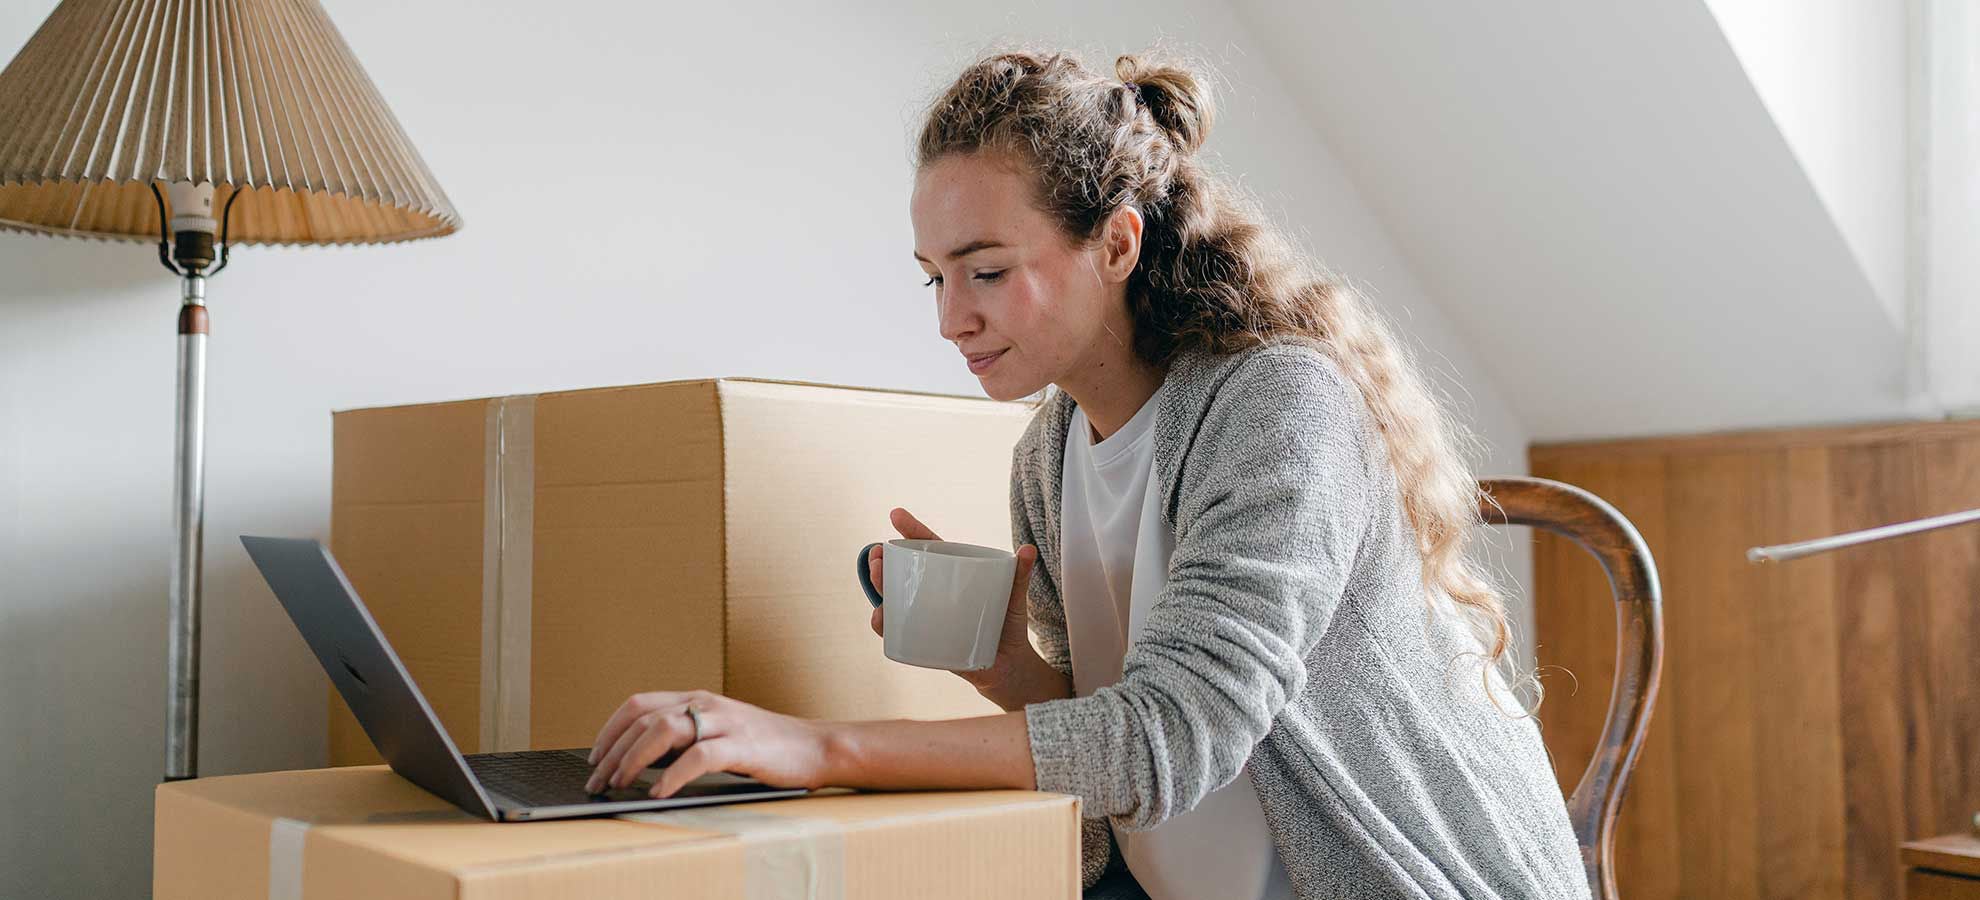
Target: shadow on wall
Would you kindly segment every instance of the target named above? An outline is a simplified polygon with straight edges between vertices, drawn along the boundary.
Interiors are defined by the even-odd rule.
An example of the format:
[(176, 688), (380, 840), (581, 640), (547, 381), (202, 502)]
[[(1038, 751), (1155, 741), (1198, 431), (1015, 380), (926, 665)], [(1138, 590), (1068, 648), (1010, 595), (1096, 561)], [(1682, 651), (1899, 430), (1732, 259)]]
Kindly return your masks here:
[(0, 271), (8, 273), (5, 283), (0, 285), (0, 302), (11, 303), (41, 299), (87, 301), (120, 296), (119, 290), (154, 285), (162, 298), (173, 299), (178, 295), (177, 277), (164, 269), (158, 261), (155, 244), (105, 241), (0, 231)]
[(4, 892), (24, 897), (144, 896), (148, 891), (151, 794), (162, 767), (164, 635), (163, 575), (169, 563), (163, 547), (132, 538), (134, 529), (102, 526), (54, 530), (23, 527), (18, 559), (0, 589), (0, 720), (6, 723), (0, 742), (11, 777), (0, 788), (0, 809), (22, 812), (0, 821), (0, 870), (8, 873)]
[[(0, 780), (0, 809), (33, 812), (0, 820), (0, 896), (141, 897), (149, 893), (153, 792), (162, 772), (170, 542), (151, 522), (168, 514), (150, 502), (156, 492), (126, 483), (100, 486), (92, 498), (87, 473), (51, 474), (56, 481), (23, 516), (12, 564), (0, 578), (0, 723), (0, 765), (22, 777)], [(321, 672), (234, 537), (239, 531), (304, 535), (317, 529), (314, 500), (277, 491), (226, 517), (251, 524), (208, 520), (202, 638), (201, 775), (322, 765), (322, 728), (299, 737), (287, 718), (323, 721)]]
[(319, 767), (326, 764), (328, 682), (320, 666), (239, 542), (240, 533), (313, 538), (328, 544), (328, 535), (317, 531), (319, 503), (292, 494), (231, 517), (222, 531), (209, 522), (205, 562), (200, 774), (209, 775)]

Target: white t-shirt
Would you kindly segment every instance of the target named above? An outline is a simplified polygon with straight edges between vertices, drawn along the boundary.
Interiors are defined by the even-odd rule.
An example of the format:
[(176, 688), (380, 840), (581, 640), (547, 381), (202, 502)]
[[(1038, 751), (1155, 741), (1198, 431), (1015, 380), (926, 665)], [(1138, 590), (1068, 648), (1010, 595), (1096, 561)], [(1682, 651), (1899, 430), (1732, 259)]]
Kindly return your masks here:
[[(1079, 697), (1121, 680), (1125, 653), (1140, 633), (1148, 611), (1163, 591), (1176, 538), (1160, 517), (1160, 490), (1150, 490), (1154, 465), (1152, 428), (1162, 391), (1158, 391), (1124, 427), (1096, 445), (1084, 411), (1075, 409), (1065, 444), (1062, 481), (1061, 544), (1064, 603), (1075, 693)], [(1231, 783), (1203, 798), (1196, 807), (1146, 831), (1113, 830), (1130, 871), (1153, 900), (1218, 897), (1264, 900), (1291, 900), (1292, 890), (1273, 843), (1246, 767)]]

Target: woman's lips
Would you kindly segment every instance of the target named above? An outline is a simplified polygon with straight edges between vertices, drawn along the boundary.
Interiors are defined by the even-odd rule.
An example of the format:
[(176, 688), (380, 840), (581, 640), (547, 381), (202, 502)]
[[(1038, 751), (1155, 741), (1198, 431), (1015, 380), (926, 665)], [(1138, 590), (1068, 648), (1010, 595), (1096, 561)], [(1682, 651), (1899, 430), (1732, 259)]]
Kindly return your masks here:
[(1008, 349), (987, 354), (967, 357), (968, 366), (972, 373), (981, 374), (988, 370)]

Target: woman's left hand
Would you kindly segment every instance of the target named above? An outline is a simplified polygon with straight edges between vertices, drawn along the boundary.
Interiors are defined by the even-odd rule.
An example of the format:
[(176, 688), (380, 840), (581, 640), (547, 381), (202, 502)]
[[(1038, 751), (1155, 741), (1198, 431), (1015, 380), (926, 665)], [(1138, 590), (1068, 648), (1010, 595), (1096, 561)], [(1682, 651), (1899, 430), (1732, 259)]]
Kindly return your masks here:
[[(825, 785), (827, 770), (826, 725), (783, 715), (705, 691), (640, 693), (629, 697), (608, 720), (594, 743), (589, 760), (596, 768), (585, 789), (592, 793), (633, 783), (644, 769), (678, 753), (649, 791), (654, 798), (668, 797), (703, 774), (725, 771), (754, 778), (771, 786), (815, 788)], [(694, 720), (687, 711), (691, 704), (699, 721), (699, 740)]]

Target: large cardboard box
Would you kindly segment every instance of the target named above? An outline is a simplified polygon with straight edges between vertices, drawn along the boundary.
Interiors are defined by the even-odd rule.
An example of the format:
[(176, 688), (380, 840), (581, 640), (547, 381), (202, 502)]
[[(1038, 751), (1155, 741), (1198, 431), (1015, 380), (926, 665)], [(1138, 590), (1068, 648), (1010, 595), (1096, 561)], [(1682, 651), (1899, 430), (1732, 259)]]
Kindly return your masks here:
[[(1008, 548), (1008, 476), (1011, 452), (1031, 407), (976, 399), (725, 378), (338, 412), (335, 416), (331, 548), (463, 753), (589, 745), (610, 711), (636, 690), (708, 689), (789, 714), (832, 719), (961, 717), (998, 711), (952, 674), (887, 661), (853, 571), (860, 546), (894, 536), (886, 514), (897, 505), (913, 511), (948, 539)], [(334, 765), (370, 764), (380, 759), (333, 689), (328, 757)]]
[(158, 900), (329, 900), (547, 900), (551, 898), (806, 898), (820, 900), (1072, 898), (1078, 893), (1078, 801), (1071, 796), (1015, 791), (829, 795), (610, 818), (529, 823), (493, 823), (468, 815), (380, 766), (218, 777), (161, 784), (155, 791), (154, 896)]

